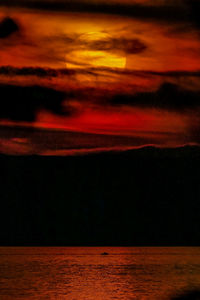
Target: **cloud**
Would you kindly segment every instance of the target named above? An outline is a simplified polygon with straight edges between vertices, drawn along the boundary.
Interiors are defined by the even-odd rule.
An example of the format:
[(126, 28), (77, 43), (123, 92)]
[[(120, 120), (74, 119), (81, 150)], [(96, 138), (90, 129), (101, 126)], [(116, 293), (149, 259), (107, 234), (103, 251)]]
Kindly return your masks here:
[(45, 128), (40, 127), (40, 128), (28, 126), (17, 126), (17, 129), (14, 125), (8, 124), (0, 127), (0, 153), (15, 154), (28, 154), (51, 155), (79, 155), (93, 153), (112, 151), (126, 151), (132, 149), (137, 149), (149, 145), (160, 147), (164, 147), (163, 140), (171, 141), (176, 138), (176, 143), (172, 146), (182, 145), (185, 141), (180, 140), (178, 136), (170, 133), (166, 133), (161, 137), (161, 133), (140, 133), (139, 135), (136, 133), (131, 136), (124, 136), (119, 134), (117, 135), (92, 133), (73, 131)]
[(14, 67), (9, 65), (7, 66), (0, 66), (0, 75), (11, 76), (27, 76), (48, 77), (69, 76), (73, 76), (77, 74), (88, 74), (86, 73), (97, 75), (97, 73), (103, 73), (104, 76), (108, 75), (112, 76), (112, 74), (122, 75), (135, 76), (157, 76), (170, 78), (191, 77), (200, 78), (200, 71), (169, 71), (165, 72), (146, 70), (119, 69), (108, 67), (92, 67), (71, 69), (63, 68), (55, 69), (51, 68), (37, 67)]
[[(200, 107), (200, 95), (199, 84), (200, 72), (194, 72), (179, 71), (171, 72), (140, 71), (124, 70), (118, 70), (110, 68), (102, 68), (64, 69), (57, 69), (33, 67), (14, 68), (10, 66), (0, 67), (0, 79), (5, 83), (0, 84), (1, 101), (0, 105), (0, 118), (7, 117), (17, 114), (17, 108), (12, 112), (10, 111), (12, 106), (20, 106), (25, 107), (30, 100), (30, 106), (26, 108), (28, 115), (20, 108), (19, 110), (23, 116), (22, 120), (28, 120), (33, 121), (36, 112), (40, 109), (46, 109), (59, 115), (70, 115), (82, 110), (86, 102), (88, 107), (112, 107), (118, 110), (124, 106), (140, 108), (146, 108), (161, 109), (169, 111), (183, 112), (183, 110), (192, 110)], [(103, 78), (112, 78), (113, 73), (123, 79), (123, 84), (120, 82), (114, 85), (90, 86), (83, 84), (77, 84), (76, 78), (83, 75), (91, 76), (102, 75)], [(137, 84), (138, 78), (150, 78), (152, 84), (157, 82), (157, 84), (149, 86), (141, 86)], [(21, 86), (21, 76), (23, 76), (24, 87)], [(43, 98), (39, 100), (38, 93), (42, 93)], [(15, 115), (14, 120), (19, 119)], [(32, 110), (32, 117), (29, 115)], [(29, 96), (26, 98), (27, 92)], [(68, 100), (70, 98), (70, 106)]]
[(200, 27), (200, 18), (199, 20), (200, 5), (199, 0), (185, 0), (185, 1), (187, 4), (188, 8), (188, 12), (191, 19), (194, 24), (198, 27)]
[(1, 66), (0, 69), (0, 75), (13, 76), (28, 76), (47, 77), (56, 77), (60, 75), (72, 75), (74, 74), (73, 70), (63, 69), (44, 68), (40, 67), (24, 67), (20, 68), (9, 66)]
[(19, 28), (16, 22), (12, 19), (8, 17), (4, 18), (0, 23), (0, 39), (6, 38), (8, 37), (15, 32), (16, 32), (20, 29)]
[(163, 83), (160, 88), (156, 91), (152, 92), (143, 92), (135, 94), (136, 95), (130, 94), (121, 94), (115, 95), (111, 100), (112, 105), (126, 105), (138, 107), (143, 107), (163, 109), (173, 111), (181, 111), (187, 109), (192, 109), (200, 107), (200, 91), (194, 91), (184, 90), (174, 84), (170, 83)]
[(200, 299), (200, 290), (191, 290), (193, 291), (188, 291), (182, 294), (178, 295), (175, 296), (170, 299), (174, 300), (193, 300), (197, 299), (196, 300)]
[(78, 1), (64, 0), (53, 1), (47, 0), (31, 0), (27, 2), (27, 0), (13, 0), (12, 2), (5, 0), (1, 0), (1, 5), (10, 7), (17, 6), (17, 7), (34, 8), (44, 10), (75, 12), (104, 13), (102, 14), (114, 14), (136, 18), (143, 19), (148, 19), (156, 21), (154, 22), (171, 21), (176, 23), (179, 22), (185, 22), (188, 18), (188, 8), (186, 0), (181, 2), (179, 1), (165, 1), (163, 5), (141, 5), (136, 3), (130, 4), (117, 1), (109, 2), (111, 3), (101, 2)]
[(10, 139), (6, 138), (0, 138), (0, 153), (3, 153), (9, 155), (29, 155), (34, 154), (34, 152), (30, 143), (28, 139), (24, 139), (14, 138)]
[(25, 86), (27, 87), (11, 85), (0, 84), (0, 92), (1, 96), (0, 107), (0, 119), (7, 119), (15, 121), (22, 121), (33, 122), (35, 119), (35, 115), (38, 110), (44, 109), (59, 115), (69, 115), (72, 113), (71, 109), (63, 108), (62, 103), (67, 97), (66, 93), (49, 88), (38, 86)]
[(90, 40), (91, 37), (87, 35), (89, 34), (85, 34), (80, 36), (77, 40), (74, 37), (73, 41), (76, 46), (81, 46), (87, 49), (93, 50), (108, 51), (116, 52), (117, 51), (123, 51), (124, 53), (131, 54), (135, 54), (143, 52), (147, 47), (146, 46), (143, 42), (138, 39), (133, 39), (121, 36), (113, 37), (109, 36), (108, 33), (105, 37), (101, 37), (98, 39)]

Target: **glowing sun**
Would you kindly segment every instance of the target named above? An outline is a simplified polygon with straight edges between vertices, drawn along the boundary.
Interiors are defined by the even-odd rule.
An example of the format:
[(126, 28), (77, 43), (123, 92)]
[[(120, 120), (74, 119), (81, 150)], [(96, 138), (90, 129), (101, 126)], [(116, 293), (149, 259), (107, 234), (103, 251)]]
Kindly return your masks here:
[(98, 50), (94, 49), (93, 51), (92, 47), (93, 43), (103, 42), (109, 39), (109, 35), (105, 33), (99, 32), (90, 32), (88, 33), (83, 35), (81, 39), (80, 38), (81, 45), (80, 50), (74, 51), (71, 53), (72, 57), (69, 62), (66, 63), (67, 68), (75, 68), (96, 67), (119, 68), (125, 68), (126, 64), (126, 58), (119, 54), (112, 53), (112, 49), (108, 50)]

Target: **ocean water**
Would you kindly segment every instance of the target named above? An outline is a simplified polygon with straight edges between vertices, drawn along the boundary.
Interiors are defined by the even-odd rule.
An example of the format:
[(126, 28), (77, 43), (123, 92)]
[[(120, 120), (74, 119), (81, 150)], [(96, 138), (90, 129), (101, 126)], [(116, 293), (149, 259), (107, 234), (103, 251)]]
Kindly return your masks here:
[[(187, 248), (121, 247), (43, 247), (44, 248), (34, 247), (25, 248), (3, 247), (0, 250), (0, 300), (24, 299), (29, 300), (44, 300), (42, 299), (61, 300), (67, 299), (72, 300), (105, 300), (118, 299), (122, 300), (137, 299), (170, 299), (171, 296), (186, 290), (198, 289), (200, 286), (200, 248)], [(110, 255), (100, 255), (104, 252), (108, 252)]]

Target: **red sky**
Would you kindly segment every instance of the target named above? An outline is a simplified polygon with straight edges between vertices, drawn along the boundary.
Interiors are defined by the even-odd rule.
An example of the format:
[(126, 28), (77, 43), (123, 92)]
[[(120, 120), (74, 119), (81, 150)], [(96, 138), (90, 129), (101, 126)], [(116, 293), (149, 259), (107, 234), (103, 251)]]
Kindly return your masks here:
[[(0, 39), (0, 86), (2, 97), (2, 114), (0, 114), (0, 152), (10, 154), (65, 154), (90, 151), (123, 150), (140, 146), (151, 145), (166, 147), (173, 147), (188, 144), (199, 144), (199, 105), (198, 101), (200, 93), (199, 75), (200, 65), (200, 44), (198, 27), (190, 20), (160, 20), (144, 15), (140, 18), (115, 14), (84, 12), (56, 12), (23, 8), (1, 7), (0, 12), (0, 23), (8, 16), (17, 24), (19, 29)], [(34, 118), (29, 119), (26, 109), (30, 100), (27, 95), (27, 91), (35, 95), (34, 110)], [(140, 3), (147, 6), (150, 1), (126, 1), (130, 4)], [(35, 139), (30, 133), (26, 128), (32, 128), (35, 132)], [(43, 87), (42, 96), (34, 86)], [(47, 141), (45, 145), (38, 136)], [(59, 91), (65, 96), (60, 99)], [(161, 2), (159, 1), (155, 4), (158, 8)], [(17, 111), (13, 118), (12, 110)], [(50, 101), (56, 101), (53, 107)], [(55, 97), (50, 93), (55, 90)], [(117, 1), (109, 2), (117, 5)], [(22, 88), (16, 91), (16, 86)], [(74, 133), (77, 138), (72, 139)], [(176, 7), (180, 7), (179, 1)], [(62, 141), (59, 134), (62, 133)]]

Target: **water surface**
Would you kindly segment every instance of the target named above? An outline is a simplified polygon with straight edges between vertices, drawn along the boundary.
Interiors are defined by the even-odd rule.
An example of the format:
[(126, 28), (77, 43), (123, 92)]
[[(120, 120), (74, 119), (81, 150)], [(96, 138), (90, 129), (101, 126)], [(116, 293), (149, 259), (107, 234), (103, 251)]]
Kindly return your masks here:
[[(1, 247), (0, 252), (0, 300), (23, 299), (28, 299), (32, 300), (41, 299), (57, 299), (102, 300), (119, 299), (123, 300), (136, 299), (169, 299), (170, 295), (173, 295), (184, 290), (198, 288), (200, 285), (200, 248), (146, 248), (142, 247), (136, 248), (120, 247), (104, 248), (95, 247), (57, 248), (53, 247), (43, 248), (12, 248)], [(104, 252), (108, 252), (110, 255), (100, 255)]]

